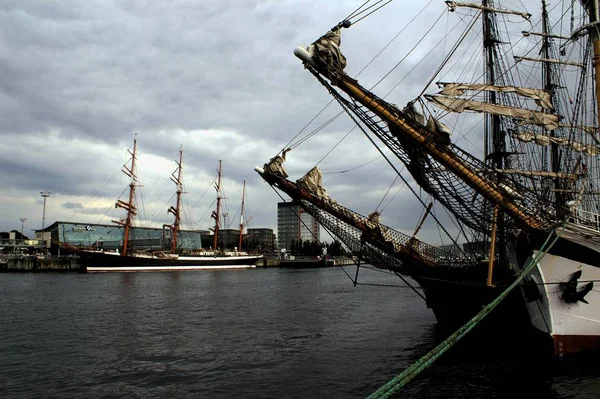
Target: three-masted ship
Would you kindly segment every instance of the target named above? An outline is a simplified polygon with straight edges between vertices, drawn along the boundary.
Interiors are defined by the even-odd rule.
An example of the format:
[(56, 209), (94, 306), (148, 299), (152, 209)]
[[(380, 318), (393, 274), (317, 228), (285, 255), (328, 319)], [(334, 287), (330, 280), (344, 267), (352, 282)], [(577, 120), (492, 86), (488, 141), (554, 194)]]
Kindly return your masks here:
[[(540, 11), (505, 9), (499, 1), (485, 0), (478, 3), (444, 1), (449, 22), (453, 19), (464, 27), (453, 45), (437, 56), (439, 66), (418, 96), (409, 98), (405, 107), (398, 107), (366, 88), (344, 71), (347, 61), (341, 50), (341, 31), (354, 28), (354, 23), (387, 4), (376, 4), (358, 10), (308, 47), (297, 47), (294, 52), (308, 70), (320, 82), (375, 146), (394, 155), (410, 173), (411, 183), (427, 193), (453, 216), (462, 238), (451, 237), (453, 242), (480, 243), (480, 253), (466, 252), (451, 254), (383, 224), (378, 211), (366, 216), (353, 212), (329, 196), (323, 187), (320, 169), (316, 167), (299, 180), (291, 181), (283, 167), (287, 150), (257, 170), (264, 180), (296, 200), (347, 247), (371, 264), (415, 279), (424, 290), (428, 305), (441, 323), (459, 325), (476, 314), (524, 271), (528, 272), (517, 291), (498, 312), (503, 323), (517, 323), (518, 316), (525, 315), (527, 323), (550, 337), (556, 355), (600, 349), (600, 294), (595, 286), (600, 279), (600, 137), (598, 129), (600, 82), (600, 12), (597, 0), (568, 1), (551, 7), (543, 0), (539, 1)], [(480, 145), (476, 151), (464, 144), (467, 135)], [(412, 43), (422, 43), (416, 37), (405, 35)], [(519, 30), (511, 33), (505, 28), (517, 26)], [(480, 66), (472, 69), (468, 61), (474, 61)]]
[(180, 254), (180, 247), (178, 241), (181, 223), (181, 205), (183, 190), (183, 150), (179, 149), (179, 158), (177, 170), (171, 175), (171, 180), (176, 184), (176, 205), (169, 208), (167, 212), (172, 214), (174, 218), (173, 224), (163, 225), (163, 231), (170, 231), (169, 249), (149, 252), (131, 248), (130, 241), (130, 235), (134, 218), (137, 214), (137, 208), (134, 201), (137, 182), (136, 168), (137, 150), (137, 140), (134, 140), (133, 151), (130, 151), (132, 164), (124, 166), (123, 171), (130, 179), (128, 201), (117, 200), (115, 207), (127, 210), (126, 216), (122, 219), (112, 221), (123, 227), (123, 244), (120, 252), (112, 252), (101, 250), (85, 250), (81, 249), (77, 251), (86, 267), (86, 272), (123, 272), (176, 271), (218, 269), (251, 268), (263, 257), (259, 255), (250, 255), (241, 251), (241, 242), (242, 230), (240, 230), (240, 246), (239, 250), (227, 252), (218, 248), (218, 237), (220, 226), (220, 209), (222, 196), (221, 179), (221, 161), (219, 165), (217, 183), (215, 188), (217, 192), (217, 206), (212, 215), (215, 221), (213, 232), (213, 251), (207, 251), (197, 254)]

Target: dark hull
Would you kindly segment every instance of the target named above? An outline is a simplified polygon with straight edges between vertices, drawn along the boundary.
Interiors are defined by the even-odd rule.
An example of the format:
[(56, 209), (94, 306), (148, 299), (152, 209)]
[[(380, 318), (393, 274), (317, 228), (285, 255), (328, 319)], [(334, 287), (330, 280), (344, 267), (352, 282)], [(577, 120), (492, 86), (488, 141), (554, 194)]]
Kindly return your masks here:
[[(216, 257), (208, 256), (204, 257), (200, 256), (194, 257), (180, 257), (176, 259), (149, 257), (123, 256), (103, 253), (87, 252), (81, 252), (80, 255), (82, 263), (88, 271), (137, 271), (133, 268), (140, 268), (139, 271), (166, 270), (187, 270), (217, 268), (224, 268), (253, 267), (263, 256), (236, 256)], [(133, 269), (125, 270), (129, 268)]]
[[(480, 267), (470, 270), (457, 270), (453, 271), (431, 270), (427, 272), (416, 273), (412, 277), (419, 283), (425, 295), (427, 305), (433, 312), (441, 329), (452, 332), (461, 327), (479, 313), (486, 306), (495, 300), (515, 279), (514, 272), (510, 270), (497, 270), (494, 274), (494, 287), (486, 286), (487, 267)], [(488, 333), (499, 336), (509, 333), (522, 334), (526, 332), (533, 332), (534, 328), (531, 324), (523, 296), (518, 289), (514, 289), (479, 324), (478, 330), (484, 330)]]
[(315, 259), (301, 260), (292, 260), (287, 259), (287, 260), (279, 260), (279, 266), (285, 268), (315, 268), (330, 267), (334, 266), (334, 261), (331, 259), (326, 261), (322, 260)]
[[(449, 331), (453, 331), (461, 327), (479, 313), (482, 309), (493, 301), (502, 293), (506, 286), (492, 288), (482, 285), (471, 285), (460, 282), (448, 282), (431, 279), (418, 278), (414, 278), (424, 290), (427, 306), (431, 308), (441, 328)], [(482, 326), (488, 326), (497, 331), (504, 331), (508, 330), (521, 331), (525, 329), (534, 329), (531, 325), (521, 293), (517, 290), (513, 290), (482, 322)]]

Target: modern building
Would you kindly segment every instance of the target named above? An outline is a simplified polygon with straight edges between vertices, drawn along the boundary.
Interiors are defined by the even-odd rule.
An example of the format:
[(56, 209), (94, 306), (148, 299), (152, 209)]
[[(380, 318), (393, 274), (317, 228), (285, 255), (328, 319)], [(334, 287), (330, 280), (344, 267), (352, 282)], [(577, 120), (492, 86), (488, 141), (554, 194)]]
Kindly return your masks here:
[(236, 250), (239, 244), (240, 234), (239, 229), (220, 229), (218, 237), (218, 247), (225, 250)]
[[(249, 252), (270, 253), (276, 250), (276, 243), (274, 234), (272, 229), (262, 228), (248, 228), (247, 233), (242, 235), (242, 251)], [(239, 249), (240, 234), (239, 229), (220, 229), (219, 231), (217, 247), (220, 249), (229, 250)], [(214, 244), (214, 235), (209, 232), (202, 233), (202, 241), (204, 244), (204, 249), (212, 249)]]
[(0, 253), (5, 254), (30, 254), (36, 252), (44, 251), (46, 247), (44, 241), (36, 239), (27, 239), (23, 237), (23, 235), (15, 231), (8, 232), (8, 238), (0, 237)]
[[(92, 247), (108, 249), (119, 249), (123, 244), (124, 227), (119, 225), (91, 224), (57, 221), (44, 229), (35, 231), (35, 239), (47, 241), (46, 247), (51, 248), (53, 253), (58, 251), (59, 244), (67, 244), (77, 247)], [(170, 248), (171, 242), (171, 230), (161, 228), (131, 227), (129, 243), (130, 247), (141, 250), (160, 249)], [(178, 248), (185, 250), (196, 250), (202, 248), (201, 231), (181, 230), (178, 235)]]
[[(235, 250), (239, 243), (239, 229), (219, 229), (217, 248), (218, 250), (231, 251)], [(202, 236), (203, 248), (206, 250), (214, 250), (214, 234), (209, 231), (203, 231)]]
[(256, 251), (260, 253), (264, 253), (270, 255), (277, 251), (277, 241), (273, 229), (265, 228), (248, 228), (241, 247), (245, 250), (249, 250)]
[(277, 224), (277, 233), (279, 249), (284, 249), (289, 250), (292, 246), (292, 242), (320, 241), (320, 224), (296, 202), (279, 202), (277, 205), (278, 209)]
[[(27, 240), (27, 246), (43, 249), (50, 249), (53, 254), (60, 254), (59, 244), (66, 244), (77, 247), (105, 249), (109, 250), (120, 249), (123, 245), (124, 227), (114, 224), (94, 224), (57, 221), (44, 229), (35, 230), (35, 240)], [(141, 250), (154, 250), (167, 249), (171, 247), (172, 231), (168, 228), (150, 228), (133, 226), (130, 231), (129, 247)], [(247, 233), (242, 236), (242, 250), (247, 252), (272, 254), (277, 248), (277, 241), (272, 229), (264, 228), (249, 228)], [(194, 251), (202, 249), (212, 250), (214, 237), (209, 230), (180, 230), (178, 237), (178, 247), (182, 250)], [(233, 250), (239, 246), (239, 229), (220, 229), (218, 247), (227, 250)]]

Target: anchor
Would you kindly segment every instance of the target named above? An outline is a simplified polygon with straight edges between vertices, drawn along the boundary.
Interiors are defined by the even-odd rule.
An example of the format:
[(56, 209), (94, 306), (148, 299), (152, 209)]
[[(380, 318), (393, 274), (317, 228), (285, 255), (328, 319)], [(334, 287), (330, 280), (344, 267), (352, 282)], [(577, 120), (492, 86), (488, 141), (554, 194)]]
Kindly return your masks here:
[(568, 281), (561, 283), (561, 288), (563, 289), (562, 298), (565, 302), (571, 304), (579, 302), (588, 303), (585, 299), (585, 297), (593, 288), (593, 282), (588, 283), (580, 290), (578, 290), (578, 279), (582, 276), (582, 272), (583, 271), (579, 270), (572, 274)]

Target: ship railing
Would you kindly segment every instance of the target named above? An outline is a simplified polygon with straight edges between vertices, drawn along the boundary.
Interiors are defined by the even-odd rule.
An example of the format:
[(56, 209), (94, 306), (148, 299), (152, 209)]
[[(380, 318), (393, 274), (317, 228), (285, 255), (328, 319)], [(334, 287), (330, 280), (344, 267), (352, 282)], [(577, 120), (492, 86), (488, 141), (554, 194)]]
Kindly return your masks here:
[(573, 217), (571, 221), (575, 224), (582, 226), (588, 227), (600, 231), (600, 214), (598, 213), (585, 210), (581, 209), (574, 209), (573, 212)]

